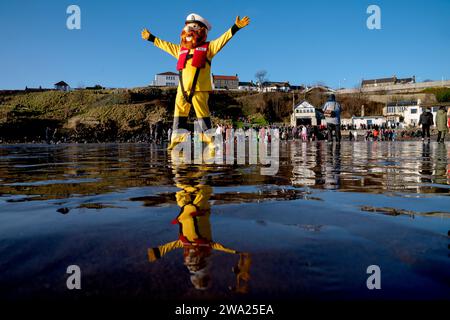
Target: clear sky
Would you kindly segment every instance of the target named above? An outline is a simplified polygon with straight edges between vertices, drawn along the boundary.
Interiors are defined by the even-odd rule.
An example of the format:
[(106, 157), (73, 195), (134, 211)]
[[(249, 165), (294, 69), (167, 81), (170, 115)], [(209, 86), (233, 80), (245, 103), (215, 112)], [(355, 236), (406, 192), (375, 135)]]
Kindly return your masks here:
[[(250, 26), (238, 32), (213, 61), (213, 73), (231, 75), (237, 73), (241, 81), (253, 81), (255, 72), (262, 69), (267, 70), (270, 81), (288, 81), (292, 84), (311, 84), (322, 82), (330, 86), (353, 87), (364, 78), (396, 76), (401, 77), (416, 75), (418, 80), (450, 78), (450, 0), (344, 0), (338, 1), (214, 0), (129, 1), (85, 0), (18, 0), (0, 2), (0, 89), (22, 89), (26, 87), (49, 87), (62, 79), (74, 87), (100, 84), (107, 87), (131, 87), (148, 85), (156, 73), (175, 70), (176, 60), (140, 38), (141, 28), (146, 27), (159, 38), (178, 43), (185, 16), (194, 11), (208, 19), (213, 26), (208, 39), (217, 37), (233, 24), (236, 15), (249, 15), (252, 20)], [(381, 7), (381, 30), (369, 30), (366, 26), (367, 8), (372, 3)], [(81, 30), (67, 30), (67, 6), (75, 4), (81, 8)]]

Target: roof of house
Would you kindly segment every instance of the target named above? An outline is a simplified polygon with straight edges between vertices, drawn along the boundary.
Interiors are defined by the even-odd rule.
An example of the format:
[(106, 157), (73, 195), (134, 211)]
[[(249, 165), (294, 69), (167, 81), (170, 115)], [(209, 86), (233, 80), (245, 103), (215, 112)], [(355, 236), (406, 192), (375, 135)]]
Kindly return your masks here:
[(387, 103), (387, 106), (416, 106), (418, 104), (417, 100), (413, 100), (409, 101), (404, 100), (404, 101), (391, 102)]
[(373, 119), (386, 118), (385, 116), (381, 115), (376, 115), (374, 116), (352, 116), (352, 119)]
[(388, 78), (372, 79), (366, 80), (362, 80), (362, 85), (374, 84), (389, 83), (408, 83), (415, 82), (415, 77), (405, 78), (400, 79), (395, 76)]
[(289, 82), (273, 82), (267, 81), (263, 83), (263, 86), (266, 87), (272, 86), (279, 87), (290, 87), (290, 86)]
[(303, 100), (303, 101), (296, 105), (294, 109), (303, 108), (315, 108), (312, 104), (305, 100)]
[(256, 87), (256, 84), (252, 82), (239, 82), (239, 86), (249, 86)]
[(397, 79), (397, 83), (408, 83), (415, 82), (415, 77), (411, 77), (409, 78)]
[(302, 90), (306, 88), (302, 85), (290, 85), (291, 89), (297, 89)]
[(372, 84), (389, 83), (395, 83), (397, 79), (395, 78), (397, 77), (391, 77), (389, 78), (383, 78), (377, 79), (363, 80), (362, 83), (363, 85), (368, 84)]
[(69, 86), (66, 82), (62, 81), (56, 83), (53, 85), (58, 86)]
[(236, 76), (232, 76), (220, 75), (213, 75), (213, 79), (216, 80), (237, 80), (238, 82), (239, 78)]
[(170, 72), (162, 72), (164, 73), (159, 73), (156, 75), (176, 75), (174, 76), (178, 75), (178, 73)]
[(337, 92), (333, 89), (326, 86), (318, 85), (317, 86), (309, 87), (311, 88), (307, 88), (303, 91), (306, 93), (310, 92), (314, 90), (316, 91), (320, 91), (326, 93), (333, 93)]

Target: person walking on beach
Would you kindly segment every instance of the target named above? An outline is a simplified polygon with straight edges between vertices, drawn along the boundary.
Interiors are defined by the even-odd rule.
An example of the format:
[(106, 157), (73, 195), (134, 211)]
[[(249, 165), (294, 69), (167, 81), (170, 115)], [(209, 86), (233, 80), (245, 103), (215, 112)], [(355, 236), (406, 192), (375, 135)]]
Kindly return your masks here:
[(331, 94), (328, 100), (324, 105), (322, 109), (325, 116), (325, 121), (327, 125), (328, 135), (328, 140), (330, 143), (333, 139), (333, 131), (335, 132), (336, 142), (340, 142), (341, 138), (340, 123), (340, 115), (342, 110), (341, 105), (337, 102), (334, 94)]
[(301, 133), (302, 141), (306, 142), (308, 138), (307, 129), (306, 125), (305, 127), (304, 125), (301, 130)]
[(433, 124), (434, 126), (433, 116), (429, 109), (430, 108), (425, 108), (423, 112), (420, 117), (419, 121), (419, 125), (422, 125), (422, 141), (426, 140), (425, 139), (425, 135), (427, 135), (428, 141), (429, 143), (430, 141), (430, 128)]
[(447, 114), (445, 106), (441, 106), (438, 111), (436, 117), (436, 124), (438, 132), (437, 141), (437, 142), (441, 142), (443, 143), (445, 139), (445, 136), (448, 130), (447, 125)]

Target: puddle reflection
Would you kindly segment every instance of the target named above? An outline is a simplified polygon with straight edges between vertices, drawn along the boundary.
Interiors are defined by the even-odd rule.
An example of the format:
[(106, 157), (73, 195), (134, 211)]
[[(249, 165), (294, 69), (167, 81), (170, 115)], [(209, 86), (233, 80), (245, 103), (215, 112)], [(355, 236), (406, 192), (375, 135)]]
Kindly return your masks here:
[(171, 251), (178, 249), (182, 249), (184, 264), (189, 272), (189, 277), (192, 284), (197, 290), (206, 290), (210, 288), (214, 277), (211, 273), (211, 265), (213, 261), (213, 250), (239, 256), (238, 260), (232, 270), (236, 278), (236, 284), (228, 286), (230, 290), (241, 293), (247, 293), (250, 276), (251, 257), (249, 253), (242, 252), (227, 247), (221, 243), (213, 240), (211, 221), (211, 207), (210, 200), (212, 193), (212, 187), (207, 183), (208, 166), (200, 166), (192, 168), (186, 165), (173, 166), (175, 186), (181, 190), (176, 192), (176, 202), (180, 210), (178, 214), (171, 223), (178, 227), (178, 239), (174, 241), (148, 249), (148, 257), (150, 262), (154, 263)]

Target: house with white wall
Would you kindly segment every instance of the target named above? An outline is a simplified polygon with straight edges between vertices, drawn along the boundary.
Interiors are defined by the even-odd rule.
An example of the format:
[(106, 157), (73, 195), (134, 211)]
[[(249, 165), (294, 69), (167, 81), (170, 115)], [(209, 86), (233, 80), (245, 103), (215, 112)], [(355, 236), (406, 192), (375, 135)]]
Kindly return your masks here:
[(291, 115), (291, 126), (308, 125), (317, 126), (315, 125), (320, 125), (321, 121), (321, 115), (316, 109), (316, 108), (307, 101), (303, 101), (294, 107), (293, 112)]
[(366, 128), (376, 126), (383, 126), (386, 122), (386, 118), (383, 116), (362, 116), (358, 117), (354, 116), (353, 118), (352, 116), (352, 125), (359, 129), (366, 127)]
[[(387, 125), (389, 126), (399, 124), (404, 127), (415, 127), (419, 125), (420, 116), (425, 108), (421, 106), (421, 100), (419, 99), (416, 101), (403, 101), (393, 102), (387, 103), (383, 110), (383, 114), (386, 118)], [(438, 110), (437, 106), (428, 107), (433, 115), (434, 120)]]
[(252, 81), (248, 82), (239, 82), (238, 89), (238, 90), (243, 91), (258, 91), (258, 87), (257, 84)]
[(170, 72), (166, 72), (155, 75), (154, 81), (152, 83), (153, 86), (171, 87), (175, 87), (178, 86), (179, 81), (179, 77), (178, 73)]

